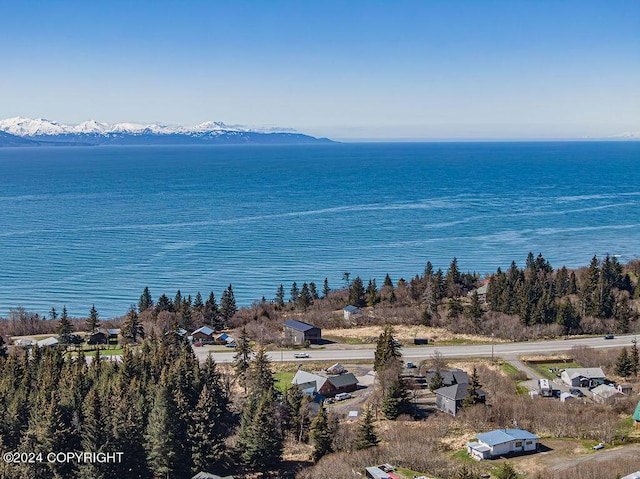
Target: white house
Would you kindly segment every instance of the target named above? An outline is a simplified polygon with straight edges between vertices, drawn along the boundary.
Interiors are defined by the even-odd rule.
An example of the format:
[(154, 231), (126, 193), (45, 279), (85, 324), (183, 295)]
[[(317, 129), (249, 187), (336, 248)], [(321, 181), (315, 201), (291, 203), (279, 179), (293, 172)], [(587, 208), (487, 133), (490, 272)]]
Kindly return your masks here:
[(474, 459), (481, 460), (505, 455), (536, 451), (539, 437), (525, 430), (517, 429), (501, 429), (485, 433), (479, 434), (476, 437), (477, 441), (467, 442), (467, 451)]
[(562, 371), (561, 376), (562, 381), (569, 386), (574, 387), (587, 387), (597, 382), (602, 383), (606, 376), (601, 368), (569, 368)]
[(344, 318), (345, 320), (349, 320), (354, 319), (359, 317), (363, 314), (362, 313), (361, 309), (355, 306), (351, 305), (348, 305), (343, 308)]

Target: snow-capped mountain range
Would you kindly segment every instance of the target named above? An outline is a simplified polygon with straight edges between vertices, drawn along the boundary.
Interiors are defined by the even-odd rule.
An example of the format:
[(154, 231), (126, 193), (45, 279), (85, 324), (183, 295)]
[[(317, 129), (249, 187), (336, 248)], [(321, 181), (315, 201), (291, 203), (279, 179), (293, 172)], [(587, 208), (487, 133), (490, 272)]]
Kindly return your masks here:
[[(118, 123), (112, 125), (91, 120), (75, 125), (65, 125), (52, 120), (15, 117), (0, 121), (0, 131), (39, 144), (82, 144), (86, 145), (109, 144), (174, 144), (207, 143), (304, 143), (321, 141), (326, 142), (331, 140), (319, 139), (298, 133), (294, 129), (284, 128), (250, 128), (239, 125), (227, 125), (221, 122), (208, 121), (194, 126), (176, 126), (159, 124)], [(12, 146), (17, 143), (14, 138)]]

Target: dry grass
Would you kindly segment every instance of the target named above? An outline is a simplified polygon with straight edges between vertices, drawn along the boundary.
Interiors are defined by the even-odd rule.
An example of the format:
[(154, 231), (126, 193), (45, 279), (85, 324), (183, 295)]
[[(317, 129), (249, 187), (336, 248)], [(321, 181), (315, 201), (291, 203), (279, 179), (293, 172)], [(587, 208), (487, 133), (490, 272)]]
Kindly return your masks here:
[[(467, 334), (454, 334), (442, 328), (429, 327), (418, 325), (394, 325), (394, 336), (400, 343), (408, 345), (413, 344), (413, 338), (427, 338), (434, 343), (457, 340), (463, 340), (471, 342), (491, 342), (493, 338), (483, 336)], [(374, 341), (378, 338), (384, 328), (383, 324), (373, 326), (363, 326), (346, 329), (340, 328), (323, 330), (323, 336), (339, 338), (345, 340), (352, 339), (356, 339), (363, 342)]]

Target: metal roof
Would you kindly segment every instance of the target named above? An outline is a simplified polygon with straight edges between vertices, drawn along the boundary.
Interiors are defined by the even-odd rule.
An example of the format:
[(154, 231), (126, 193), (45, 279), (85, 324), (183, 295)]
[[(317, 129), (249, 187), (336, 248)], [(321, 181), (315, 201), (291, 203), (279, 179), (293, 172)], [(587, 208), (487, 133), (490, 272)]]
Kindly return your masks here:
[(307, 372), (302, 370), (298, 370), (292, 380), (292, 384), (299, 385), (305, 385), (306, 388), (309, 383), (315, 383), (316, 387), (316, 392), (319, 391), (326, 381), (328, 379), (319, 375)]
[(359, 383), (353, 373), (346, 373), (334, 376), (329, 376), (327, 379), (331, 384), (337, 388), (353, 385)]
[(208, 336), (211, 336), (215, 331), (211, 328), (205, 325), (197, 329), (191, 333), (193, 335), (199, 332), (200, 332)]
[(592, 389), (591, 392), (595, 395), (605, 398), (609, 398), (616, 395), (624, 395), (614, 387), (609, 385), (602, 384)]
[(531, 433), (525, 430), (517, 429), (502, 429), (480, 434), (479, 433), (476, 437), (479, 441), (492, 447), (497, 445), (506, 443), (517, 440), (529, 440), (540, 439), (537, 435)]
[(640, 422), (640, 401), (639, 401), (637, 406), (633, 415), (633, 419)]
[[(457, 400), (463, 400), (469, 396), (468, 392), (469, 384), (465, 383), (460, 383), (440, 388), (434, 391), (436, 395), (439, 395), (450, 399)], [(486, 396), (486, 393), (480, 389), (476, 390), (479, 396)]]
[(348, 305), (344, 307), (343, 310), (347, 312), (354, 312), (359, 310), (360, 308), (357, 307), (352, 305)]
[(605, 378), (606, 376), (602, 369), (603, 368), (569, 368), (564, 370), (563, 374), (565, 374), (571, 379), (579, 377), (583, 377), (591, 379), (598, 378)]
[(316, 329), (318, 328), (314, 326), (300, 321), (294, 320), (286, 320), (288, 321), (284, 322), (284, 326), (287, 327), (300, 331), (304, 332), (308, 331), (312, 329)]

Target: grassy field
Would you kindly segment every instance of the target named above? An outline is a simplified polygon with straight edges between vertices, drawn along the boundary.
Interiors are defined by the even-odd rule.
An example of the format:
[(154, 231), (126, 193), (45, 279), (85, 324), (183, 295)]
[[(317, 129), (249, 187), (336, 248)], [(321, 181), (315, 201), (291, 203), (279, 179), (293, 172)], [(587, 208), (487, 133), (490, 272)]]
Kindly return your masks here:
[[(122, 355), (123, 351), (122, 346), (100, 346), (99, 351), (101, 356)], [(96, 355), (96, 351), (95, 347), (85, 345), (82, 349), (83, 354), (88, 357), (92, 357)], [(78, 350), (72, 350), (67, 352), (72, 357), (78, 355)]]
[(295, 372), (285, 371), (275, 372), (274, 377), (276, 381), (276, 388), (281, 391), (285, 391), (291, 387), (291, 382), (294, 376), (295, 376)]
[(566, 362), (560, 361), (558, 362), (545, 362), (543, 363), (527, 362), (527, 366), (534, 370), (541, 376), (548, 379), (552, 380), (556, 378), (559, 373), (554, 373), (549, 370), (555, 368), (559, 370), (571, 368), (579, 368), (583, 366), (575, 362), (571, 361)]

